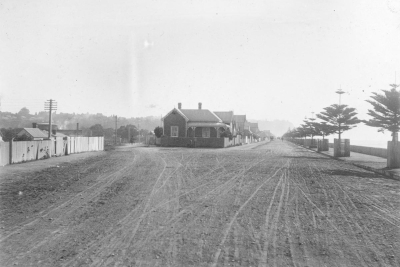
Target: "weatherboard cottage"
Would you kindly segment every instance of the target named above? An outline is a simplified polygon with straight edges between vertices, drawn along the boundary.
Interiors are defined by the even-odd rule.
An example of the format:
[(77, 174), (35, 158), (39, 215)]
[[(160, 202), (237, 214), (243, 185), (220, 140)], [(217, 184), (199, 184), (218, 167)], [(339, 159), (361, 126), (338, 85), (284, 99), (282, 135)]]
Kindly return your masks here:
[(225, 139), (225, 145), (224, 142), (224, 138), (220, 138), (220, 134), (226, 130), (231, 128), (231, 126), (225, 123), (213, 112), (207, 109), (202, 109), (202, 103), (198, 103), (198, 109), (182, 109), (182, 104), (178, 102), (178, 107), (171, 110), (167, 115), (162, 118), (164, 134), (164, 141), (162, 141), (162, 145), (167, 146), (188, 146), (196, 144), (196, 146), (207, 147), (223, 147), (228, 146)]

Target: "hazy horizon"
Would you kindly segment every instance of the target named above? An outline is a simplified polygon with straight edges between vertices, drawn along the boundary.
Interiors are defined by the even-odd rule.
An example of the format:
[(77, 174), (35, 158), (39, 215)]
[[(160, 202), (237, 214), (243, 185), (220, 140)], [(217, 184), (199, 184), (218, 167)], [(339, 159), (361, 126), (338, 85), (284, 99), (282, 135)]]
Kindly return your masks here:
[[(318, 113), (325, 107), (338, 102), (338, 95), (334, 93), (340, 87), (347, 93), (342, 96), (342, 103), (357, 108), (360, 119), (368, 119), (367, 110), (372, 107), (365, 101), (374, 92), (389, 88), (390, 84), (400, 79), (400, 45), (400, 14), (400, 1), (345, 1), (325, 2), (310, 0), (301, 2), (292, 0), (246, 1), (146, 1), (142, 0), (126, 1), (74, 1), (63, 2), (46, 0), (30, 1), (3, 0), (0, 6), (0, 98), (2, 111), (18, 112), (24, 105), (32, 112), (42, 111), (46, 100), (55, 99), (58, 103), (58, 112), (97, 113), (130, 117), (163, 116), (181, 101), (183, 108), (197, 108), (197, 103), (202, 101), (204, 109), (217, 110), (231, 110), (255, 120), (287, 120), (298, 126), (306, 116), (311, 117), (313, 112)], [(360, 126), (344, 135), (352, 138), (387, 139), (388, 134), (378, 134), (375, 128)]]

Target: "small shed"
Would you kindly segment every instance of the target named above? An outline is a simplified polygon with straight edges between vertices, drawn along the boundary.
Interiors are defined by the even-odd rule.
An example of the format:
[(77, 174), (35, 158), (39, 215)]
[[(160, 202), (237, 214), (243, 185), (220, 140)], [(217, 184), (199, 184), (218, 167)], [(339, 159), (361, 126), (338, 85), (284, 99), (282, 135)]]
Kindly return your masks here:
[(48, 137), (48, 135), (41, 130), (37, 128), (23, 128), (17, 135), (17, 136), (21, 136), (25, 134), (26, 135), (32, 138), (32, 140), (40, 140), (47, 139)]

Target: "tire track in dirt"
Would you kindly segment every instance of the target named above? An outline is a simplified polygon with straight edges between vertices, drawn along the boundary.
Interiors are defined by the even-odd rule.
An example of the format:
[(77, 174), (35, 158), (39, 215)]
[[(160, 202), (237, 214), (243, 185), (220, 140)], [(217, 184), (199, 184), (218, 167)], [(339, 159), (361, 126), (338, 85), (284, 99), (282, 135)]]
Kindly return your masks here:
[[(373, 234), (369, 228), (362, 222), (366, 220), (361, 215), (358, 208), (355, 204), (350, 195), (355, 193), (344, 189), (342, 185), (337, 181), (337, 178), (329, 177), (329, 182), (322, 173), (321, 169), (314, 164), (314, 168), (319, 172), (321, 178), (325, 180), (325, 183), (333, 182), (343, 195), (343, 197), (336, 196), (337, 201), (336, 202), (340, 207), (344, 217), (348, 223), (351, 230), (348, 234), (352, 236), (353, 240), (358, 243), (361, 243), (360, 239), (363, 239), (366, 244), (367, 244), (369, 249), (371, 249), (373, 261), (368, 264), (374, 264), (377, 262), (382, 265), (385, 265), (385, 260), (387, 257), (387, 251), (382, 251), (377, 245), (370, 237)], [(395, 224), (389, 221), (391, 224), (396, 226)], [(365, 260), (366, 256), (361, 257)], [(352, 207), (352, 211), (348, 210)], [(382, 215), (382, 219), (386, 219)], [(371, 253), (367, 254), (371, 255)]]
[[(367, 195), (363, 195), (359, 193), (357, 193), (358, 189), (353, 186), (348, 184), (344, 185), (340, 184), (335, 176), (330, 176), (332, 180), (344, 194), (346, 194), (349, 199), (351, 199), (350, 194), (356, 198), (360, 198), (366, 200), (371, 203), (374, 208), (379, 211), (378, 216), (387, 221), (395, 227), (400, 228), (400, 217), (393, 214), (393, 210), (394, 206), (389, 202), (383, 202), (371, 197)], [(339, 168), (350, 172), (350, 173), (355, 171), (351, 169), (342, 168), (344, 167), (340, 165), (334, 165), (333, 168)], [(346, 190), (342, 187), (345, 186), (352, 189), (352, 191)], [(356, 210), (356, 206), (352, 200), (351, 204)], [(318, 170), (322, 177), (324, 177), (321, 171), (315, 166)], [(386, 208), (387, 205), (391, 207), (392, 211)], [(396, 222), (391, 222), (388, 218), (389, 218)], [(362, 170), (364, 172), (368, 172), (363, 170)]]
[[(121, 177), (127, 181), (129, 173), (135, 173), (135, 179), (142, 177), (138, 182), (124, 182), (125, 190), (106, 206), (102, 210), (121, 207), (118, 212), (99, 217), (110, 222), (93, 231), (93, 235), (84, 235), (90, 239), (62, 260), (50, 261), (44, 258), (46, 247), (62, 242), (56, 249), (61, 249), (73, 243), (69, 231), (87, 230), (93, 220), (87, 220), (75, 226), (66, 224), (50, 230), (61, 230), (51, 242), (43, 241), (31, 250), (31, 255), (21, 255), (25, 261), (50, 266), (238, 266), (355, 266), (396, 266), (398, 256), (395, 251), (398, 245), (393, 238), (385, 239), (378, 236), (397, 229), (382, 218), (373, 216), (382, 216), (397, 225), (396, 213), (387, 215), (398, 204), (387, 205), (378, 195), (385, 191), (376, 191), (371, 180), (365, 187), (371, 192), (369, 201), (361, 197), (363, 191), (352, 188), (354, 178), (331, 175), (329, 169), (344, 167), (333, 160), (319, 160), (319, 156), (306, 150), (294, 149), (284, 143), (273, 142), (267, 146), (262, 145), (254, 149), (201, 150), (179, 149), (168, 151), (161, 149), (141, 150), (140, 162), (151, 159), (151, 163), (144, 166), (156, 165), (153, 171), (146, 171), (140, 166), (126, 169)], [(130, 209), (129, 205), (119, 206), (124, 201), (140, 201)], [(382, 222), (387, 229), (383, 229), (375, 222)], [(106, 216), (116, 214), (115, 220)], [(377, 255), (377, 261), (373, 261), (373, 255)], [(75, 223), (79, 216), (69, 222)], [(56, 210), (56, 219), (61, 219)], [(376, 254), (385, 251), (389, 251), (385, 254)], [(392, 259), (388, 253), (395, 254)], [(47, 254), (51, 257), (59, 254)], [(42, 253), (35, 257), (34, 253)]]
[[(320, 228), (331, 228), (336, 226), (330, 221), (329, 217), (320, 209), (326, 208), (328, 203), (320, 200), (326, 199), (327, 192), (324, 194), (322, 190), (323, 186), (319, 186), (318, 179), (313, 169), (308, 166), (310, 161), (309, 160), (298, 158), (294, 163), (293, 169), (295, 170), (294, 177), (298, 182), (293, 184), (296, 188), (296, 213), (295, 219), (298, 236), (298, 245), (304, 250), (303, 255), (305, 255), (306, 265), (310, 264), (306, 261), (312, 261), (311, 265), (324, 265), (321, 258), (313, 258), (310, 253), (320, 250), (320, 253), (325, 254), (326, 247), (328, 247), (327, 238), (330, 232), (320, 232)], [(303, 203), (302, 208), (304, 212), (299, 211), (299, 203)], [(310, 199), (317, 197), (318, 203)], [(318, 244), (319, 248), (315, 247), (314, 243)], [(310, 153), (304, 155), (306, 159)], [(323, 195), (322, 199), (318, 198)], [(308, 203), (312, 205), (304, 205)], [(325, 245), (321, 242), (325, 241)], [(322, 217), (321, 214), (325, 214)], [(306, 235), (303, 234), (305, 231)]]
[(277, 170), (274, 174), (259, 185), (254, 192), (250, 196), (239, 208), (236, 212), (231, 220), (228, 224), (224, 231), (222, 239), (214, 256), (213, 263), (210, 265), (214, 267), (217, 266), (218, 260), (221, 252), (221, 248), (223, 244), (224, 244), (233, 224), (236, 220), (236, 219), (239, 214), (247, 205), (254, 197), (259, 191), (268, 182), (277, 175), (278, 172), (284, 168), (284, 166), (283, 166)]
[[(74, 207), (76, 211), (77, 209), (75, 204), (72, 208), (66, 205), (75, 201), (81, 202), (80, 203), (79, 207), (83, 207), (88, 199), (92, 199), (101, 193), (102, 190), (122, 176), (124, 171), (130, 168), (128, 166), (115, 172), (110, 172), (105, 175), (104, 174), (99, 182), (98, 177), (96, 183), (88, 188), (86, 188), (77, 195), (69, 197), (67, 201), (63, 202), (58, 206), (50, 210), (44, 210), (47, 211), (46, 215), (54, 216), (58, 216), (56, 219), (49, 222), (45, 222), (49, 227), (42, 227), (43, 221), (39, 221), (41, 228), (36, 228), (35, 232), (24, 235), (24, 245), (29, 249), (17, 254), (17, 258), (33, 255), (32, 252), (36, 250), (43, 245), (52, 243), (64, 235), (67, 225), (57, 223), (60, 219), (68, 217)], [(87, 193), (87, 191), (91, 191), (86, 198), (83, 197), (76, 200), (76, 196)], [(24, 231), (31, 230), (31, 227), (36, 227), (34, 223), (28, 223), (29, 228)], [(62, 208), (67, 208), (62, 213), (57, 210)], [(24, 229), (20, 230), (22, 235), (22, 233)], [(23, 237), (19, 234), (19, 238)], [(18, 252), (14, 252), (15, 256)], [(27, 224), (22, 227), (27, 227)], [(112, 177), (112, 179), (106, 179)], [(100, 187), (101, 191), (98, 191)]]
[(273, 222), (273, 227), (271, 230), (272, 232), (268, 233), (270, 237), (272, 233), (273, 235), (272, 242), (273, 254), (272, 252), (273, 258), (273, 264), (274, 266), (278, 266), (282, 264), (278, 263), (280, 264), (278, 265), (277, 260), (278, 256), (277, 251), (277, 241), (279, 232), (278, 230), (280, 223), (279, 221), (280, 217), (281, 211), (284, 210), (284, 204), (288, 203), (284, 203), (285, 191), (289, 192), (287, 186), (287, 182), (286, 169), (283, 175), (281, 186), (281, 193), (279, 199), (278, 206), (276, 210), (277, 211), (274, 215)]
[[(179, 213), (174, 216), (168, 221), (165, 224), (172, 227), (176, 224), (180, 222), (180, 217), (188, 213), (192, 213), (196, 210), (198, 210), (202, 208), (206, 202), (210, 202), (210, 200), (214, 200), (215, 205), (218, 201), (218, 196), (224, 195), (235, 187), (235, 181), (242, 178), (245, 173), (249, 170), (263, 161), (264, 160), (260, 160), (252, 165), (248, 168), (244, 168), (241, 172), (237, 173), (226, 181), (209, 191), (204, 194), (200, 195), (197, 200), (205, 199), (198, 203), (194, 203), (182, 209)], [(168, 228), (160, 233), (153, 231), (146, 239), (143, 243), (137, 243), (135, 247), (144, 247), (144, 245), (149, 239), (154, 238), (160, 238), (164, 234), (169, 232)], [(201, 213), (194, 217), (190, 223), (187, 223), (179, 228), (182, 231), (188, 228), (194, 224), (208, 208), (203, 209)], [(226, 176), (230, 176), (232, 174), (227, 172)], [(216, 180), (220, 180), (220, 177), (216, 177), (215, 181)]]
[[(26, 230), (26, 228), (31, 227), (35, 227), (36, 224), (40, 224), (49, 216), (58, 218), (52, 221), (52, 225), (56, 223), (67, 216), (78, 208), (84, 203), (93, 199), (99, 195), (103, 189), (119, 179), (121, 174), (129, 168), (129, 166), (125, 166), (124, 168), (110, 174), (106, 176), (101, 178), (101, 180), (97, 182), (88, 188), (85, 189), (81, 192), (71, 197), (66, 201), (55, 207), (43, 214), (39, 214), (41, 216), (18, 228), (1, 239), (0, 242), (4, 242), (11, 237), (17, 235), (21, 232)], [(36, 243), (35, 245), (31, 245), (29, 250), (23, 253), (30, 253), (30, 252), (49, 240), (46, 240), (46, 236), (52, 235), (53, 234), (45, 229), (43, 231), (37, 232), (33, 235), (30, 235), (23, 241), (27, 244), (32, 243)], [(89, 191), (93, 191), (83, 198), (80, 197)], [(44, 239), (41, 242), (37, 243), (37, 239)], [(67, 208), (67, 210), (59, 211), (63, 208)], [(109, 178), (113, 178), (109, 180)], [(58, 211), (57, 213), (54, 212)]]
[[(176, 163), (177, 167), (166, 175), (165, 174), (166, 178), (162, 178), (166, 169), (167, 165), (169, 166), (161, 156), (160, 157), (164, 162), (166, 164), (163, 170), (159, 175), (154, 185), (153, 186), (144, 208), (142, 207), (138, 207), (133, 210), (117, 223), (118, 226), (117, 229), (112, 229), (101, 239), (101, 243), (105, 243), (112, 244), (111, 246), (109, 245), (101, 251), (96, 254), (95, 258), (101, 258), (101, 257), (105, 258), (112, 253), (115, 249), (121, 247), (125, 247), (121, 244), (130, 244), (144, 218), (152, 212), (153, 210), (148, 207), (150, 207), (156, 193), (167, 185), (167, 183), (164, 183), (165, 179), (169, 179), (172, 175), (172, 174), (177, 172), (183, 166), (179, 160)], [(117, 236), (115, 236), (115, 233), (123, 231), (125, 233), (124, 237), (120, 240), (114, 241), (110, 240), (116, 240)], [(85, 254), (96, 247), (95, 241), (94, 243), (79, 255)], [(132, 230), (131, 226), (133, 222), (137, 226)], [(95, 262), (94, 265), (102, 264), (104, 263)], [(122, 254), (122, 248), (118, 250), (120, 250), (120, 254)], [(159, 187), (157, 185), (161, 183), (163, 184)], [(141, 214), (137, 214), (137, 213), (141, 211)], [(180, 160), (183, 160), (182, 156)], [(128, 238), (131, 241), (127, 241)], [(104, 241), (108, 240), (108, 242)]]
[[(319, 212), (320, 215), (324, 218), (331, 228), (335, 230), (339, 235), (337, 236), (339, 237), (348, 244), (350, 248), (354, 250), (355, 248), (355, 253), (360, 262), (364, 261), (359, 252), (356, 245), (354, 245), (354, 242), (348, 238), (347, 237), (345, 233), (341, 230), (339, 230), (332, 220), (327, 217), (322, 210), (318, 207), (316, 203), (311, 200), (311, 194), (307, 194), (300, 188), (302, 187), (298, 187), (303, 196), (314, 209)], [(340, 213), (342, 217), (346, 220), (347, 218), (344, 213), (340, 210)]]
[(291, 234), (291, 229), (289, 217), (289, 213), (292, 207), (291, 208), (290, 194), (291, 190), (290, 183), (291, 183), (290, 176), (290, 169), (288, 169), (285, 174), (285, 175), (287, 186), (285, 201), (284, 212), (283, 218), (284, 222), (284, 229), (286, 236), (286, 238), (285, 242), (289, 244), (288, 253), (288, 255), (290, 259), (290, 263), (285, 264), (287, 265), (296, 266), (296, 262), (299, 262), (297, 258), (295, 260), (295, 255), (294, 242), (293, 238)]
[[(43, 218), (47, 216), (51, 213), (62, 208), (70, 203), (75, 201), (79, 201), (79, 200), (78, 196), (82, 195), (83, 191), (71, 197), (66, 201), (62, 203), (56, 203), (50, 206), (46, 209), (36, 214), (37, 218), (32, 220), (21, 226), (22, 225), (15, 226), (15, 230), (11, 232), (6, 236), (2, 237), (0, 240), (0, 242), (4, 241), (17, 232), (18, 232), (24, 229), (24, 227), (28, 227), (33, 225), (33, 224), (38, 222), (38, 221), (46, 218)], [(99, 189), (94, 187), (97, 186), (101, 185), (101, 182), (97, 183), (86, 189), (87, 190), (97, 190)], [(113, 174), (118, 173), (118, 171), (113, 173), (112, 173), (103, 179), (102, 180), (105, 180), (113, 175)], [(87, 166), (87, 167), (82, 173), (86, 172), (87, 170), (91, 168), (91, 166)], [(37, 175), (41, 177), (41, 174)]]
[[(282, 177), (284, 176), (284, 172), (280, 177), (277, 184), (275, 186), (274, 191), (270, 199), (270, 201), (265, 217), (265, 221), (262, 229), (261, 236), (261, 240), (264, 241), (262, 245), (263, 250), (262, 248), (261, 252), (259, 265), (267, 265), (268, 252), (269, 244), (269, 240), (270, 234), (272, 230), (270, 227), (270, 222), (269, 222), (273, 205), (275, 200), (276, 195), (279, 188), (281, 191), (281, 195), (283, 194), (282, 189)], [(274, 220), (275, 217), (271, 218)]]
[[(216, 200), (213, 196), (209, 197), (210, 193), (214, 193), (209, 191), (205, 194), (199, 196), (197, 199), (201, 199), (204, 198), (205, 200), (190, 206), (190, 208), (196, 206), (197, 204), (199, 208), (187, 210), (188, 207), (179, 214), (177, 215), (184, 215), (191, 214), (191, 221), (186, 223), (182, 226), (179, 227), (180, 231), (183, 231), (188, 228), (192, 225), (196, 223), (198, 219), (202, 220), (201, 215), (210, 208), (203, 209), (203, 203), (208, 202), (212, 199), (215, 200), (211, 203), (217, 204), (219, 202), (218, 197), (224, 195), (228, 192), (235, 187), (235, 179), (230, 179), (232, 182), (230, 187), (228, 187), (226, 182), (220, 186), (224, 191), (222, 192), (218, 191), (215, 197), (217, 197)], [(157, 236), (148, 236), (145, 241), (157, 238), (160, 239), (162, 235), (169, 233), (168, 227), (163, 231), (158, 234), (158, 231), (152, 232)], [(263, 159), (249, 167), (244, 169), (243, 173), (238, 173), (242, 176), (244, 172), (249, 170), (255, 166), (259, 165), (259, 163), (263, 161)], [(180, 218), (175, 218), (172, 219), (176, 219), (173, 223), (174, 226), (176, 222), (179, 223)], [(200, 214), (193, 215), (197, 209), (201, 210)], [(135, 245), (142, 248), (145, 246), (141, 243)], [(169, 225), (172, 229), (171, 222), (169, 222), (164, 225)], [(162, 250), (167, 250), (164, 245)], [(236, 180), (241, 179), (240, 175)], [(220, 179), (220, 177), (215, 177), (215, 179)], [(235, 176), (231, 178), (236, 178)], [(184, 217), (187, 218), (187, 216)], [(218, 189), (220, 188), (215, 188)]]
[[(156, 187), (167, 168), (167, 164), (163, 158), (159, 157), (164, 164), (164, 166), (156, 180), (148, 197), (143, 208), (142, 216), (139, 216), (137, 220), (135, 220), (135, 225), (133, 229), (126, 229), (127, 223), (132, 220), (133, 215), (140, 210), (140, 207), (135, 208), (122, 219), (117, 222), (118, 229), (110, 229), (110, 232), (101, 239), (102, 243), (107, 239), (110, 239), (115, 232), (124, 230), (128, 230), (128, 232), (122, 239), (113, 241), (109, 240), (111, 243), (108, 247), (107, 251), (100, 251), (100, 254), (96, 255), (96, 261), (93, 262), (92, 265), (96, 265), (98, 266), (103, 263), (104, 258), (107, 261), (109, 255), (113, 249), (122, 244), (128, 239), (132, 236), (132, 233), (136, 233), (139, 225), (143, 219), (144, 215), (147, 211), (155, 191)], [(77, 257), (82, 255), (96, 246), (97, 241), (89, 245), (89, 247), (77, 255)], [(69, 266), (75, 260), (71, 258), (71, 261), (63, 263), (63, 266)], [(101, 254), (105, 254), (103, 259), (100, 258)]]

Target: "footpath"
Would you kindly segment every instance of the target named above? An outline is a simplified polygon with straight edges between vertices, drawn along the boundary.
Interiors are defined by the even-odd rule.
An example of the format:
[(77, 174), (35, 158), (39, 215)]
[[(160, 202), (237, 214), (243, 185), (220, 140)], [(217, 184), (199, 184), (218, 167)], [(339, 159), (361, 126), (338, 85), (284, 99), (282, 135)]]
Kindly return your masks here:
[(329, 148), (329, 151), (318, 152), (314, 149), (310, 149), (316, 152), (330, 157), (335, 159), (347, 162), (361, 168), (369, 170), (375, 172), (393, 179), (400, 180), (400, 169), (389, 169), (385, 166), (387, 166), (387, 159), (379, 157), (358, 153), (354, 152), (350, 152), (350, 157), (345, 157), (335, 158), (333, 155), (333, 148)]

